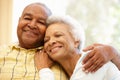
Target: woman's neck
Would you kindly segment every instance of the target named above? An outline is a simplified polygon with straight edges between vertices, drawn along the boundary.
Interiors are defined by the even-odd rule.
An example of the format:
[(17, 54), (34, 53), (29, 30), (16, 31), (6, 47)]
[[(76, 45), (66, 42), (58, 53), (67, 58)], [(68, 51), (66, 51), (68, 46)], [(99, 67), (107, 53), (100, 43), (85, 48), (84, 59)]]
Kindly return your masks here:
[(77, 62), (81, 55), (79, 54), (73, 54), (72, 56), (59, 62), (62, 66), (70, 78), (73, 73), (75, 67), (77, 63)]

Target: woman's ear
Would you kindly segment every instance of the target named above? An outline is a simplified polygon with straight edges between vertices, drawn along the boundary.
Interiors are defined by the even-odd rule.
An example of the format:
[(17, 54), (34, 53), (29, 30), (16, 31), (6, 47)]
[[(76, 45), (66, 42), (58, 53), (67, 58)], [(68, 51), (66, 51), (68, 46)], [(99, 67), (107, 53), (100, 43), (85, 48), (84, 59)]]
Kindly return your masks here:
[(75, 41), (75, 48), (78, 48), (80, 44), (80, 41)]

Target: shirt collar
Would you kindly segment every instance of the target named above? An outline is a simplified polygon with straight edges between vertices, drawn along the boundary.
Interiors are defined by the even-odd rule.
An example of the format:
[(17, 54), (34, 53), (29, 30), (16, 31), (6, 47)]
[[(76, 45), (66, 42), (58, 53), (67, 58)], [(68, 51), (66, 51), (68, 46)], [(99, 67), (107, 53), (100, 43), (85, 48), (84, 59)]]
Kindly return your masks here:
[(13, 43), (12, 45), (11, 43), (9, 47), (12, 49), (16, 48), (20, 49), (29, 50), (39, 50), (43, 49), (43, 46), (42, 46), (35, 48), (29, 49), (21, 48), (23, 47), (19, 46), (19, 43)]

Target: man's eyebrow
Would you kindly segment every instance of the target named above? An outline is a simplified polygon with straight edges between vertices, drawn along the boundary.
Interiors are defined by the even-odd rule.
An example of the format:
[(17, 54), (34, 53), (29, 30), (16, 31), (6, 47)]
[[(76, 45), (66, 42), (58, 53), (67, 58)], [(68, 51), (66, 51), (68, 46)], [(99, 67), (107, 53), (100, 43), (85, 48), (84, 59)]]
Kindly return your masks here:
[[(40, 15), (39, 20), (47, 21), (46, 20), (46, 19), (41, 16)], [(32, 16), (32, 14), (28, 13), (26, 13), (22, 16)]]
[(29, 16), (33, 16), (29, 13), (26, 13), (22, 16), (27, 16), (25, 15)]

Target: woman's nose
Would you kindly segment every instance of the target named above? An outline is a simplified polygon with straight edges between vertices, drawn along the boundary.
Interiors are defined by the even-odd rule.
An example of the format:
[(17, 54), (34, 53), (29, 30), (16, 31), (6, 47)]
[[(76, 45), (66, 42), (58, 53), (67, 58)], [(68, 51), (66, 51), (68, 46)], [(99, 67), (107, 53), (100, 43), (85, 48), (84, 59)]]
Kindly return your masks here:
[(49, 44), (52, 45), (56, 44), (56, 40), (52, 38), (51, 40), (50, 38)]

